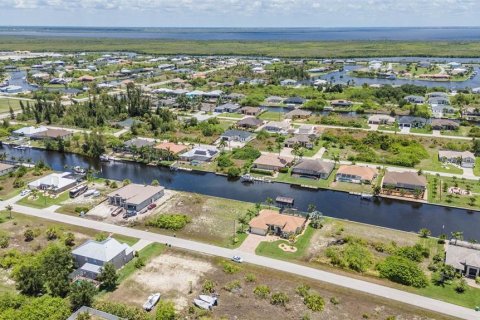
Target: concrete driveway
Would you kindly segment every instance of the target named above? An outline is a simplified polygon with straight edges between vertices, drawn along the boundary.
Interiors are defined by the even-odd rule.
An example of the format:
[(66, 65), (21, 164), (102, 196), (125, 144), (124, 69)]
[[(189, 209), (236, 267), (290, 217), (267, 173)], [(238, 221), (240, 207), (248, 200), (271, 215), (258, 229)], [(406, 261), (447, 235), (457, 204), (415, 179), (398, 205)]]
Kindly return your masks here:
[(266, 237), (264, 236), (253, 234), (248, 234), (247, 238), (244, 241), (238, 249), (239, 250), (243, 252), (254, 254), (257, 247), (260, 243), (261, 242), (266, 240)]

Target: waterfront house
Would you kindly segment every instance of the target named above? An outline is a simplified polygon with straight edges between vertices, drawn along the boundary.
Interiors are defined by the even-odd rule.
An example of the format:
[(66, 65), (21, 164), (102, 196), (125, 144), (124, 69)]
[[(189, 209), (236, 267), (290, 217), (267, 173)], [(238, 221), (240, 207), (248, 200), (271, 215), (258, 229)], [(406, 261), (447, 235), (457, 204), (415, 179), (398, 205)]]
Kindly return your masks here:
[(237, 127), (249, 129), (255, 129), (262, 125), (263, 125), (264, 121), (256, 118), (254, 117), (247, 117), (237, 122), (236, 125)]
[(424, 104), (425, 102), (425, 98), (422, 96), (414, 95), (404, 96), (404, 100), (410, 103), (417, 104)]
[(205, 145), (198, 145), (192, 149), (180, 155), (180, 160), (182, 161), (186, 161), (194, 163), (203, 162), (209, 162), (213, 160), (219, 153), (219, 151), (215, 146)]
[(395, 122), (395, 118), (388, 115), (376, 114), (375, 115), (371, 115), (368, 119), (368, 123), (370, 124), (385, 125), (391, 125)]
[(188, 148), (186, 145), (178, 144), (170, 142), (162, 142), (154, 146), (154, 149), (163, 151), (167, 151), (171, 153), (172, 155), (176, 155), (183, 152), (187, 150)]
[(287, 157), (272, 153), (264, 153), (258, 158), (253, 162), (253, 166), (258, 169), (270, 171), (278, 171), (283, 168), (285, 168), (292, 164), (294, 158), (290, 157)]
[(151, 139), (141, 138), (134, 138), (125, 142), (123, 148), (124, 146), (124, 151), (133, 152), (142, 148), (147, 147), (152, 147), (155, 145), (155, 141)]
[(435, 97), (448, 99), (448, 94), (444, 92), (432, 92), (427, 94), (427, 96), (430, 98), (435, 98)]
[(225, 141), (232, 141), (245, 143), (253, 139), (253, 134), (247, 131), (239, 130), (226, 130), (219, 138)]
[(391, 190), (392, 189), (399, 191), (403, 190), (406, 191), (415, 191), (419, 190), (422, 191), (426, 190), (427, 182), (425, 177), (415, 172), (406, 171), (404, 172), (397, 172), (387, 171), (383, 179), (382, 186), (383, 188)]
[(398, 123), (400, 128), (422, 128), (428, 123), (427, 119), (421, 117), (407, 116), (403, 116), (398, 119)]
[(480, 118), (480, 108), (477, 106), (472, 106), (462, 109), (462, 118), (469, 120), (478, 121)]
[(455, 113), (455, 109), (449, 105), (434, 104), (430, 106), (432, 112), (432, 116), (435, 118), (440, 118), (444, 117), (447, 114), (451, 114)]
[(347, 108), (352, 106), (353, 104), (353, 102), (346, 100), (334, 100), (330, 102), (330, 104), (332, 107), (336, 107)]
[(464, 152), (456, 151), (444, 150), (440, 150), (438, 155), (439, 161), (447, 163), (452, 163), (460, 166), (466, 168), (473, 168), (475, 165), (475, 155), (472, 153), (468, 151), (462, 151)]
[(335, 166), (333, 162), (328, 162), (317, 159), (309, 160), (311, 159), (301, 159), (292, 169), (292, 176), (305, 177), (317, 179), (328, 179)]
[(460, 127), (459, 123), (453, 120), (447, 119), (433, 119), (431, 123), (431, 126), (433, 130), (456, 130)]
[(300, 234), (306, 225), (307, 221), (305, 217), (282, 214), (277, 211), (268, 209), (264, 209), (259, 212), (258, 216), (254, 217), (249, 224), (249, 233), (265, 236), (270, 233), (284, 238), (288, 238), (292, 235)]
[[(231, 93), (223, 97), (225, 98), (225, 99), (233, 101), (239, 101), (245, 98), (246, 96), (244, 94), (238, 93)], [(235, 85), (232, 82), (231, 86)], [(225, 82), (224, 85), (225, 86), (226, 86)]]
[(96, 79), (92, 76), (88, 75), (84, 75), (80, 77), (79, 76), (78, 81), (83, 82), (91, 82), (95, 80)]
[(295, 119), (304, 119), (310, 117), (312, 113), (311, 111), (299, 109), (295, 109), (285, 114), (285, 118), (294, 120)]
[(31, 136), (45, 131), (49, 129), (43, 126), (37, 127), (31, 126), (27, 126), (29, 127), (23, 127), (19, 129), (13, 131), (12, 134), (14, 136), (24, 136), (29, 137)]
[(242, 107), (240, 111), (241, 113), (247, 116), (255, 116), (259, 115), (262, 111), (262, 109), (258, 107)]
[(126, 244), (118, 242), (115, 238), (109, 238), (103, 241), (89, 240), (73, 250), (72, 253), (74, 264), (77, 269), (71, 274), (70, 278), (82, 277), (95, 280), (101, 272), (103, 266), (107, 263), (111, 263), (117, 269), (121, 268), (134, 257), (134, 250)]
[(9, 164), (0, 162), (0, 176), (6, 175), (7, 174), (15, 170), (16, 166)]
[(266, 98), (266, 102), (270, 104), (279, 104), (283, 102), (284, 98), (277, 96), (270, 96)]
[(427, 101), (429, 105), (450, 105), (450, 102), (448, 96), (444, 97), (445, 96), (441, 96), (437, 97), (429, 97), (428, 101)]
[(124, 208), (128, 213), (135, 213), (140, 212), (146, 208), (149, 205), (159, 199), (164, 195), (164, 187), (158, 186), (145, 185), (135, 184), (132, 183), (112, 192), (107, 195), (109, 204), (115, 206)]
[(28, 184), (28, 188), (32, 190), (36, 189), (37, 190), (44, 190), (58, 194), (73, 187), (77, 184), (77, 179), (69, 172), (65, 172), (61, 173), (53, 173), (36, 180)]
[(338, 170), (336, 174), (335, 180), (341, 182), (357, 183), (358, 184), (362, 183), (371, 184), (373, 180), (378, 176), (378, 170), (369, 167), (354, 165), (341, 165)]
[(281, 81), (280, 80), (280, 85), (283, 86), (295, 86), (297, 83), (297, 81), (292, 79), (285, 79)]
[(304, 98), (298, 97), (289, 97), (283, 101), (284, 104), (291, 105), (300, 105), (304, 103), (305, 103), (306, 100)]
[(286, 134), (290, 128), (290, 123), (287, 121), (270, 121), (265, 125), (263, 129), (268, 132), (271, 133), (275, 133)]
[(471, 278), (475, 279), (476, 277), (480, 277), (480, 244), (464, 241), (453, 239), (451, 239), (448, 244), (446, 248), (445, 264), (451, 266), (460, 273), (465, 276)]
[(238, 111), (242, 107), (238, 104), (228, 103), (220, 105), (216, 107), (215, 107), (214, 111), (218, 113), (234, 113)]
[(36, 140), (57, 140), (59, 139), (66, 140), (73, 136), (73, 132), (71, 131), (60, 129), (52, 129), (48, 128), (47, 130), (36, 133), (30, 136), (31, 139)]

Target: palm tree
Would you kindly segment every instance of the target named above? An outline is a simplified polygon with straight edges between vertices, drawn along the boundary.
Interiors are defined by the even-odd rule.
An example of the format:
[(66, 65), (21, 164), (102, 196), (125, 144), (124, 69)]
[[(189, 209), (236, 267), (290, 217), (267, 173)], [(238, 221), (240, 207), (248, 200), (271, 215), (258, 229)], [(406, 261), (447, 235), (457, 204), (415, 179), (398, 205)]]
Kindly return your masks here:
[(269, 198), (266, 198), (265, 202), (270, 208), (273, 203), (273, 199), (271, 197), (267, 197)]
[(219, 143), (219, 148), (220, 146), (221, 151), (224, 151), (225, 147), (227, 146), (227, 144), (226, 140), (222, 139), (221, 140)]
[(459, 231), (454, 231), (456, 232), (451, 232), (451, 235), (454, 240), (455, 238), (455, 244), (456, 244), (458, 240), (463, 240), (463, 232)]
[(8, 212), (9, 212), (9, 219), (12, 219), (12, 213), (13, 207), (10, 205), (8, 205), (5, 207)]

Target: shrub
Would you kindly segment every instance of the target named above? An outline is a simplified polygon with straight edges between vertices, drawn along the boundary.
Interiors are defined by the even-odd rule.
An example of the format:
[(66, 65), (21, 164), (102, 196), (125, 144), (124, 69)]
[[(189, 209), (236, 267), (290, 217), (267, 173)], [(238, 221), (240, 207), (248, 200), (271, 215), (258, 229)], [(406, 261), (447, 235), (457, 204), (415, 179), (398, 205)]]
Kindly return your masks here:
[(423, 228), (419, 230), (419, 233), (420, 237), (425, 238), (429, 238), (427, 237), (431, 236), (431, 231), (429, 229)]
[(22, 180), (17, 178), (17, 179), (14, 180), (13, 185), (14, 188), (21, 188), (25, 186), (25, 181)]
[(187, 224), (191, 221), (191, 218), (185, 215), (175, 214), (161, 214), (147, 221), (145, 225), (171, 230), (179, 230), (183, 228)]
[(73, 233), (69, 232), (70, 233), (67, 233), (65, 237), (64, 242), (65, 245), (70, 247), (74, 246), (75, 242), (75, 237)]
[(232, 263), (225, 261), (221, 264), (223, 265), (223, 270), (225, 273), (232, 274), (238, 272), (240, 269), (240, 267)]
[(261, 299), (265, 299), (270, 295), (271, 291), (269, 287), (265, 285), (260, 285), (256, 287), (253, 292), (256, 297)]
[(110, 183), (109, 187), (113, 189), (119, 188), (118, 187), (117, 183), (118, 182), (114, 181)]
[(146, 265), (145, 260), (143, 257), (138, 257), (137, 259), (136, 257), (134, 264), (135, 268), (140, 269)]
[(475, 283), (478, 284), (480, 284), (480, 277), (476, 277), (475, 279)]
[(9, 245), (9, 235), (7, 233), (1, 232), (0, 235), (0, 248), (6, 249)]
[(228, 178), (234, 178), (239, 177), (241, 173), (241, 169), (237, 167), (230, 167), (227, 172)]
[(162, 300), (158, 303), (155, 318), (157, 320), (175, 320), (177, 317), (175, 309), (175, 306), (173, 302), (164, 300)]
[(373, 264), (373, 256), (371, 252), (360, 244), (359, 243), (353, 242), (354, 243), (349, 243), (343, 248), (333, 247), (327, 248), (326, 255), (332, 264), (343, 268), (347, 268), (359, 272), (364, 272), (368, 270)]
[(27, 229), (26, 231), (25, 229), (24, 235), (25, 241), (28, 242), (32, 241), (35, 237), (34, 233), (32, 229)]
[(302, 297), (306, 297), (308, 295), (310, 288), (311, 287), (307, 284), (302, 284), (296, 288), (296, 293)]
[(323, 298), (319, 295), (315, 293), (311, 294), (309, 294), (305, 297), (304, 298), (304, 302), (308, 309), (312, 310), (313, 311), (323, 311), (324, 307), (324, 302)]
[(460, 279), (460, 280), (455, 282), (454, 288), (457, 293), (464, 293), (467, 289), (468, 287), (465, 279)]
[(246, 274), (245, 277), (245, 281), (248, 282), (255, 282), (256, 280), (256, 276), (254, 274), (248, 273), (250, 274)]
[(282, 292), (275, 292), (277, 293), (273, 293), (271, 297), (270, 302), (273, 305), (277, 305), (286, 306), (290, 299), (289, 299), (288, 295)]
[(289, 172), (289, 168), (287, 167), (282, 167), (284, 168), (280, 168), (279, 171), (281, 173), (288, 173)]
[(227, 291), (232, 292), (232, 291), (236, 291), (242, 288), (241, 284), (239, 280), (235, 280), (226, 284), (223, 288)]
[(59, 232), (57, 228), (55, 227), (51, 227), (46, 230), (47, 241), (48, 240), (56, 240), (59, 236)]
[(330, 301), (333, 305), (337, 305), (340, 304), (340, 300), (339, 302), (338, 298), (334, 297), (332, 297), (331, 296)]
[(237, 148), (232, 151), (232, 158), (242, 160), (254, 160), (258, 158), (261, 154), (260, 151), (249, 145), (247, 145), (241, 148)]
[(226, 168), (231, 166), (234, 164), (232, 160), (229, 158), (227, 154), (221, 154), (217, 159), (217, 163), (218, 167), (222, 168)]
[(99, 300), (93, 305), (97, 309), (112, 314), (125, 319), (134, 320), (146, 320), (150, 319), (149, 314), (143, 310), (139, 308), (120, 303), (107, 301), (103, 300)]
[(89, 210), (89, 208), (87, 207), (81, 206), (75, 207), (75, 212), (79, 214), (83, 212), (84, 213), (88, 212)]
[(417, 264), (403, 257), (397, 256), (389, 256), (382, 262), (377, 265), (377, 269), (379, 272), (381, 277), (386, 278), (392, 281), (409, 286), (418, 287), (423, 287), (427, 286), (428, 282), (426, 277), (424, 273)]
[(429, 254), (429, 253), (428, 249), (419, 244), (417, 244), (413, 246), (409, 246), (398, 248), (394, 254), (408, 259), (417, 262), (422, 262), (424, 258), (428, 258)]
[(206, 279), (208, 280), (205, 280), (202, 286), (202, 293), (208, 294), (216, 292), (215, 291), (215, 284), (212, 280)]

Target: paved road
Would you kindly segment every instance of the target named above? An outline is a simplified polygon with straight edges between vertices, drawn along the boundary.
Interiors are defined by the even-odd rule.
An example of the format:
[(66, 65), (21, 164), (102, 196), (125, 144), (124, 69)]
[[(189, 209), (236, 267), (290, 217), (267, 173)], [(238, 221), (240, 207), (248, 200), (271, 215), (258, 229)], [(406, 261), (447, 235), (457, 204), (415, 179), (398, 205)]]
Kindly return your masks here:
[[(13, 204), (13, 210), (27, 215), (53, 220), (59, 222), (93, 229), (110, 233), (120, 234), (145, 240), (160, 243), (168, 243), (175, 247), (190, 250), (204, 254), (229, 258), (236, 254), (240, 255), (249, 263), (317, 280), (385, 298), (443, 314), (468, 320), (478, 320), (480, 317), (480, 313), (470, 309), (432, 299), (399, 290), (344, 276), (296, 264), (247, 253), (183, 239), (167, 236), (145, 231), (110, 224), (52, 212)], [(7, 203), (11, 203), (11, 201), (0, 202), (0, 208)]]

